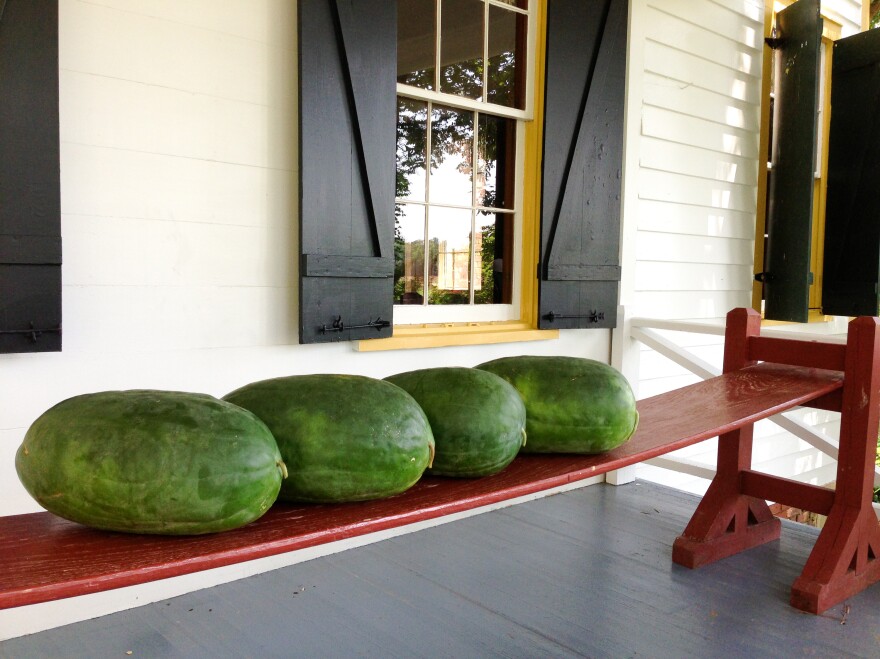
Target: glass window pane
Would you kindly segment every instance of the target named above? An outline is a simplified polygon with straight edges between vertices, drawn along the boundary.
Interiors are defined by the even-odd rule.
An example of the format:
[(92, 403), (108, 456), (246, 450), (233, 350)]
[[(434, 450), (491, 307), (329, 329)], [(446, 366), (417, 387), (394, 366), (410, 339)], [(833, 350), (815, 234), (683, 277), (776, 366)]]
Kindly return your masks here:
[(467, 209), (453, 209), (433, 206), (430, 210), (429, 229), (430, 240), (429, 289), (429, 304), (468, 304), (470, 284), (470, 259), (471, 211)]
[(397, 152), (396, 197), (424, 201), (426, 193), (426, 180), (425, 171), (427, 148), (427, 102), (398, 97)]
[(435, 0), (398, 0), (397, 69), (397, 82), (426, 89), (435, 89), (435, 48), (436, 44), (435, 21)]
[(498, 0), (499, 2), (525, 10), (528, 8), (528, 0)]
[(477, 174), (476, 180), (477, 206), (514, 209), (514, 189), (516, 130), (515, 120), (484, 114), (479, 115)]
[(489, 11), (488, 55), (487, 70), (487, 101), (501, 105), (523, 109), (525, 96), (524, 91), (524, 56), (526, 44), (526, 16), (497, 6), (490, 6)]
[(509, 304), (512, 298), (513, 234), (513, 215), (509, 213), (493, 213), (482, 211), (476, 214), (475, 251), (475, 272), (479, 280), (475, 285), (474, 303), (479, 304)]
[(424, 258), (426, 209), (423, 205), (409, 204), (397, 204), (395, 211), (395, 230), (394, 251), (395, 257), (394, 290), (394, 304), (424, 304)]
[(474, 99), (482, 99), (483, 81), (484, 5), (483, 0), (442, 0), (441, 11), (441, 64), (440, 91)]
[(431, 113), (431, 141), (432, 159), (429, 186), (429, 202), (438, 203), (472, 206), (472, 177), (474, 113), (440, 106), (434, 106)]

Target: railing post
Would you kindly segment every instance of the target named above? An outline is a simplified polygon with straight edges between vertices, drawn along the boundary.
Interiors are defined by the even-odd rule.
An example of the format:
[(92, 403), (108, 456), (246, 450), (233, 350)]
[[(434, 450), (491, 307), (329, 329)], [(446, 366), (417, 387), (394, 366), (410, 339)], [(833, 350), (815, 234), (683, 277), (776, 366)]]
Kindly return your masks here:
[[(629, 383), (637, 400), (640, 366), (640, 343), (631, 337), (631, 321), (624, 306), (620, 305), (618, 309), (618, 320), (617, 327), (612, 331), (611, 348), (611, 365), (623, 374)], [(612, 485), (623, 485), (635, 481), (636, 465), (630, 466), (608, 472), (605, 476), (606, 482)]]

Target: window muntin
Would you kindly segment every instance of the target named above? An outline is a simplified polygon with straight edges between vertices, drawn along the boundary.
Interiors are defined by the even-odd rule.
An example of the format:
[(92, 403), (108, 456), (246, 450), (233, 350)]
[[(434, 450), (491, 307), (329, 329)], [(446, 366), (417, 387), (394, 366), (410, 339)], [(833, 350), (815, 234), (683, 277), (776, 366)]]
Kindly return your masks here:
[[(398, 148), (394, 301), (401, 305), (511, 304), (513, 279), (504, 266), (513, 264), (516, 147), (517, 133), (515, 120), (400, 97), (398, 105)], [(429, 174), (425, 176), (425, 164), (430, 160)]]
[(472, 320), (501, 320), (518, 318), (516, 283), (519, 279), (519, 240), (517, 166), (518, 141), (527, 103), (525, 88), (529, 21), (525, 0), (400, 0), (398, 18), (398, 120), (394, 303), (397, 323)]

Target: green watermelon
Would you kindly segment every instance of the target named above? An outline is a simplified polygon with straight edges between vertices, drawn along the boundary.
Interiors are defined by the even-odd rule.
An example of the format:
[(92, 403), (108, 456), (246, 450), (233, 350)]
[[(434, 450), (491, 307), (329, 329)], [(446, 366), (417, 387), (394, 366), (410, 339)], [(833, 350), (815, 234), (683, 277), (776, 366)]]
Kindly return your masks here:
[(210, 533), (239, 527), (261, 517), (277, 498), (284, 469), (276, 443), (268, 428), (250, 412), (207, 395), (180, 392), (134, 390), (93, 393), (70, 398), (49, 409), (30, 426), (14, 462), (21, 482), (38, 503), (57, 515), (95, 528), (125, 532), (177, 535)]
[(420, 478), (433, 456), (434, 441), (426, 415), (413, 398), (397, 386), (381, 380), (354, 375), (315, 374), (283, 377), (252, 383), (228, 394), (225, 400), (250, 410), (265, 422), (275, 436), (289, 473), (281, 488), (279, 498), (288, 501), (321, 503), (359, 501), (387, 497), (405, 491)]
[(524, 442), (526, 415), (525, 407), (517, 390), (500, 377), (486, 371), (457, 367), (419, 369), (391, 376), (385, 379), (406, 390), (420, 405), (428, 417), (436, 444), (436, 452), (431, 473), (444, 476), (473, 477), (488, 475), (500, 471), (514, 459)]
[(508, 381), (518, 390), (524, 401), (527, 413), (528, 444), (522, 450), (537, 453), (566, 453), (589, 454), (606, 452), (624, 443), (635, 433), (638, 422), (635, 398), (627, 381), (618, 371), (608, 365), (591, 359), (557, 356), (518, 356), (502, 358), (481, 364), (477, 368), (494, 373)]

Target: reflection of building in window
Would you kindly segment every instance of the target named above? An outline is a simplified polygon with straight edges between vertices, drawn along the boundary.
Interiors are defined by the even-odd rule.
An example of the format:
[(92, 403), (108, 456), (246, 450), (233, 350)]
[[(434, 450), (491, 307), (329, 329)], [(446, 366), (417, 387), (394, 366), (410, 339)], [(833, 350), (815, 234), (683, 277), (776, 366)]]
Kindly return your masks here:
[[(447, 241), (441, 241), (439, 246), (437, 278), (436, 283), (432, 282), (432, 286), (442, 290), (459, 291), (468, 291), (470, 282), (470, 248), (467, 244), (450, 247)], [(481, 246), (481, 234), (477, 232), (474, 247), (474, 272), (480, 272), (482, 267)], [(481, 279), (477, 277), (474, 281), (474, 290), (479, 291), (482, 287)]]

